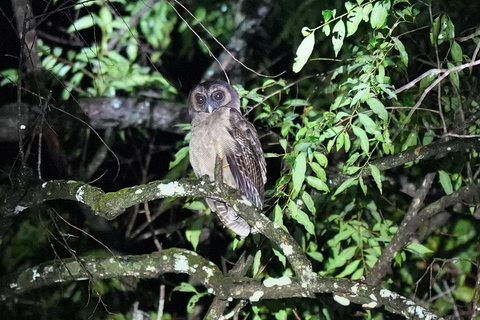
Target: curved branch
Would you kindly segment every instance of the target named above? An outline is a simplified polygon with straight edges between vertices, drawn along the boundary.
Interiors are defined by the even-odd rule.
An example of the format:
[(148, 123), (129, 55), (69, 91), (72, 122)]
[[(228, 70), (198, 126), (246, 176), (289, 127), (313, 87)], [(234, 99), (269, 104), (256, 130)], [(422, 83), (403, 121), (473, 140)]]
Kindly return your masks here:
[(308, 290), (298, 282), (285, 278), (274, 279), (270, 278), (261, 283), (253, 280), (228, 276), (224, 276), (216, 266), (196, 253), (185, 249), (172, 248), (146, 255), (99, 258), (74, 258), (44, 263), (38, 266), (29, 268), (24, 271), (12, 276), (5, 277), (0, 280), (0, 300), (4, 300), (14, 295), (61, 282), (95, 279), (106, 279), (133, 276), (137, 278), (156, 278), (160, 275), (167, 273), (183, 273), (188, 274), (200, 281), (207, 288), (209, 293), (222, 300), (239, 299), (254, 302), (264, 299), (304, 298), (311, 293), (333, 293), (335, 300), (343, 305), (354, 303), (360, 304), (365, 308), (377, 308), (383, 306), (390, 312), (410, 318), (444, 319), (428, 311), (414, 302), (389, 290), (378, 288), (347, 279), (323, 278), (316, 276), (312, 281), (311, 286)]
[(214, 182), (205, 180), (180, 179), (182, 180), (169, 182), (163, 181), (156, 181), (146, 184), (122, 189), (118, 191), (106, 193), (99, 188), (87, 184), (83, 182), (59, 180), (50, 181), (30, 187), (28, 191), (23, 193), (20, 201), (15, 189), (11, 190), (4, 201), (4, 206), (0, 210), (0, 217), (11, 217), (26, 209), (49, 200), (63, 199), (76, 201), (88, 206), (98, 215), (110, 220), (115, 218), (124, 212), (124, 210), (136, 204), (161, 198), (194, 196), (205, 197), (227, 202), (234, 207), (241, 217), (247, 221), (282, 249), (284, 254), (289, 261), (295, 273), (305, 288), (309, 287), (314, 276), (311, 264), (302, 249), (290, 234), (265, 216), (243, 196), (239, 194), (238, 190), (225, 185), (219, 190)]

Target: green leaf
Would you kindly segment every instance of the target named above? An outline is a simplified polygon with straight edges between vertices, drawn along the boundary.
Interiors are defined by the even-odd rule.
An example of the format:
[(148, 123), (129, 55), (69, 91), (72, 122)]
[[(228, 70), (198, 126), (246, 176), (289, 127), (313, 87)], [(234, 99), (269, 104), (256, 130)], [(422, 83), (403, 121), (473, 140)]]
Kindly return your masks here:
[(335, 277), (341, 278), (345, 277), (351, 274), (355, 271), (356, 271), (361, 261), (361, 259), (357, 259), (347, 265), (343, 271)]
[(353, 280), (357, 280), (361, 279), (364, 275), (365, 270), (363, 269), (365, 268), (359, 268), (361, 269), (357, 269), (354, 274), (350, 277), (352, 281)]
[(415, 243), (411, 242), (406, 248), (407, 251), (423, 256), (426, 254), (429, 254), (434, 252), (420, 243)]
[(343, 45), (344, 40), (346, 31), (344, 22), (340, 19), (335, 25), (332, 31), (333, 35), (332, 36), (332, 41), (333, 47), (335, 54), (335, 56), (337, 56)]
[(403, 145), (402, 146), (401, 151), (405, 151), (408, 147), (412, 146), (416, 146), (417, 144), (418, 136), (416, 132), (411, 132), (407, 138), (407, 139)]
[(382, 193), (382, 186), (381, 175), (380, 171), (375, 165), (371, 164), (369, 164), (369, 165), (371, 172), (373, 178), (376, 183), (378, 190), (379, 188), (380, 193)]
[(366, 100), (366, 102), (371, 110), (376, 114), (378, 115), (380, 119), (385, 120), (389, 119), (388, 118), (388, 113), (385, 107), (381, 101), (376, 98), (370, 98)]
[(351, 106), (355, 105), (358, 101), (365, 101), (365, 99), (368, 99), (370, 95), (370, 87), (367, 86), (362, 84), (363, 88), (362, 89), (357, 91), (350, 104)]
[(18, 80), (18, 71), (15, 69), (7, 69), (0, 72), (0, 76), (3, 78), (0, 83), (0, 86), (3, 86), (9, 84), (15, 84)]
[(275, 255), (285, 268), (286, 264), (286, 258), (284, 254), (280, 251), (272, 247), (272, 251), (273, 251)]
[(113, 16), (110, 10), (110, 7), (108, 6), (102, 6), (100, 9), (99, 14), (100, 22), (102, 26), (105, 26), (109, 24), (113, 21)]
[(455, 36), (455, 28), (451, 20), (447, 14), (443, 14), (435, 19), (431, 29), (430, 36), (431, 43), (433, 44), (437, 43), (439, 45), (445, 41), (453, 39)]
[(328, 159), (323, 153), (319, 152), (314, 152), (314, 156), (316, 160), (322, 167), (326, 168), (328, 164)]
[(337, 136), (336, 141), (336, 150), (338, 151), (343, 147), (344, 143), (344, 136), (345, 135), (341, 134)]
[(296, 56), (295, 61), (292, 68), (293, 72), (298, 73), (304, 66), (312, 54), (315, 42), (314, 31), (307, 36), (305, 37), (299, 46), (296, 52)]
[(347, 28), (347, 37), (354, 35), (358, 28), (358, 26), (363, 19), (363, 8), (359, 7), (356, 7), (348, 13), (347, 18), (346, 26)]
[(292, 218), (305, 227), (305, 230), (309, 233), (313, 235), (315, 235), (315, 229), (313, 224), (310, 220), (307, 214), (303, 211), (297, 208), (297, 207), (294, 201), (290, 201), (289, 203), (289, 207)]
[(205, 293), (200, 293), (202, 294), (197, 294), (191, 297), (187, 305), (187, 311), (189, 314), (193, 314), (195, 310), (195, 306), (199, 299), (205, 295), (207, 294)]
[(174, 161), (171, 161), (169, 165), (169, 170), (176, 166), (188, 155), (189, 151), (189, 147), (184, 147), (182, 148), (176, 152), (175, 156)]
[(356, 232), (354, 228), (350, 227), (347, 227), (346, 229), (342, 231), (335, 235), (333, 239), (335, 244), (336, 244), (351, 237), (354, 232)]
[(306, 165), (306, 155), (304, 152), (300, 152), (302, 153), (299, 153), (295, 160), (292, 173), (293, 187), (294, 192), (297, 194), (299, 193), (302, 187), (303, 183), (305, 179)]
[(465, 287), (458, 287), (453, 290), (453, 295), (456, 301), (461, 301), (468, 304), (472, 302), (474, 298), (475, 294), (475, 289), (471, 287), (467, 287), (463, 286)]
[[(315, 172), (316, 176), (321, 179), (321, 180), (325, 182), (326, 180), (326, 173), (324, 169), (317, 163), (313, 162), (311, 162), (310, 165), (311, 169)], [(308, 176), (306, 179), (308, 180)]]
[(336, 15), (336, 10), (322, 10), (322, 14), (324, 21), (324, 23), (328, 23), (329, 20)]
[(362, 190), (365, 196), (367, 194), (368, 190), (367, 186), (365, 184), (362, 176), (360, 174), (358, 181), (359, 179), (359, 183)]
[[(455, 87), (459, 88), (460, 86), (460, 81), (458, 72), (451, 72), (449, 75), (449, 76), (451, 80), (455, 86)], [(455, 67), (451, 62), (447, 62), (447, 67), (450, 69)]]
[(353, 132), (357, 137), (360, 141), (360, 146), (363, 151), (367, 154), (369, 153), (369, 141), (365, 131), (361, 128), (357, 126), (353, 125), (352, 126), (351, 125)]
[(442, 186), (442, 187), (447, 195), (449, 195), (453, 193), (453, 188), (450, 175), (446, 172), (442, 170), (440, 170), (438, 171), (439, 175), (439, 179)]
[(306, 179), (307, 183), (312, 187), (320, 191), (328, 192), (330, 191), (326, 183), (320, 179), (316, 177), (312, 176), (307, 176)]
[(311, 257), (313, 259), (319, 262), (323, 262), (324, 260), (324, 258), (322, 254), (318, 252), (307, 252), (307, 255)]
[(72, 33), (78, 31), (92, 27), (95, 23), (98, 17), (94, 14), (88, 14), (76, 20), (72, 25), (71, 24), (67, 31), (68, 33)]
[(325, 35), (327, 37), (330, 35), (331, 31), (330, 25), (328, 24), (327, 24), (323, 26), (321, 30), (322, 30), (322, 31)]
[(351, 142), (350, 137), (348, 133), (349, 132), (343, 132), (344, 146), (345, 152), (348, 152), (350, 150), (351, 146)]
[(388, 15), (388, 11), (390, 8), (390, 1), (380, 1), (376, 2), (373, 8), (372, 12), (370, 16), (370, 21), (372, 28), (376, 29), (379, 28), (383, 27), (386, 21), (386, 19)]
[(377, 131), (377, 126), (375, 122), (367, 115), (359, 112), (358, 117), (363, 126), (367, 132), (373, 135)]
[(393, 37), (394, 44), (396, 49), (399, 51), (401, 60), (406, 67), (408, 66), (408, 55), (403, 44), (397, 37)]
[(302, 194), (302, 200), (306, 206), (309, 211), (314, 215), (316, 214), (316, 210), (314, 202), (312, 198), (308, 192), (303, 191)]
[(342, 192), (349, 187), (355, 184), (356, 184), (357, 180), (355, 177), (351, 177), (342, 183), (337, 189), (334, 194), (335, 195), (336, 195)]
[(187, 240), (191, 243), (195, 251), (196, 251), (199, 241), (203, 226), (203, 220), (204, 219), (200, 218), (196, 220), (195, 220), (193, 224), (185, 231)]
[(346, 262), (352, 258), (353, 258), (354, 255), (357, 249), (357, 247), (349, 247), (345, 249), (336, 257), (335, 258), (335, 265), (337, 268), (341, 267), (346, 264)]
[(451, 47), (451, 55), (454, 61), (460, 63), (463, 61), (463, 52), (461, 46), (455, 41), (453, 41)]
[(206, 207), (204, 203), (205, 202), (200, 201), (191, 201), (193, 202), (189, 202), (185, 203), (184, 208), (191, 210), (203, 211), (208, 209)]
[(189, 292), (193, 293), (198, 294), (198, 292), (194, 286), (189, 283), (183, 282), (181, 284), (175, 287), (172, 291), (172, 292), (176, 291), (185, 292)]

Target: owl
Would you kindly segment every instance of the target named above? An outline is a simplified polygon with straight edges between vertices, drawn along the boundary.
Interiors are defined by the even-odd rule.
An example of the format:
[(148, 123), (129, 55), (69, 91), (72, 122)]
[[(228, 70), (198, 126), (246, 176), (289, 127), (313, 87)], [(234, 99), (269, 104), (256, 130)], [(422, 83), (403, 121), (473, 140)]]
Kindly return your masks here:
[[(191, 129), (190, 148), (189, 159), (197, 178), (207, 175), (211, 180), (215, 180), (214, 173), (217, 156), (221, 159), (223, 171), (223, 182), (230, 186), (241, 190), (249, 200), (258, 208), (262, 210), (264, 197), (264, 187), (266, 180), (266, 163), (256, 129), (240, 112), (240, 100), (237, 91), (230, 85), (222, 81), (209, 81), (195, 85), (189, 95), (189, 112), (193, 117)], [(233, 231), (241, 238), (248, 236), (251, 231), (249, 224), (237, 214), (233, 208), (222, 202), (207, 198), (205, 200), (210, 209), (215, 212), (224, 225)]]

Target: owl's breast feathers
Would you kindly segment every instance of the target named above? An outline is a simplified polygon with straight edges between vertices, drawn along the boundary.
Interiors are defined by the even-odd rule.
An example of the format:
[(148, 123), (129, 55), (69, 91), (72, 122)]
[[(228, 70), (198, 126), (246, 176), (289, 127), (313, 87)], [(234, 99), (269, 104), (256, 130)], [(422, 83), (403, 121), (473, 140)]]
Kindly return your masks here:
[(195, 114), (192, 124), (190, 147), (195, 149), (190, 151), (190, 161), (197, 177), (207, 175), (213, 180), (214, 167), (217, 155), (223, 159), (224, 168), (223, 175), (224, 182), (233, 187), (241, 189), (249, 200), (260, 209), (263, 207), (264, 191), (264, 185), (266, 181), (266, 165), (261, 145), (255, 127), (243, 117), (238, 110), (231, 108), (219, 108), (210, 114), (204, 112)]

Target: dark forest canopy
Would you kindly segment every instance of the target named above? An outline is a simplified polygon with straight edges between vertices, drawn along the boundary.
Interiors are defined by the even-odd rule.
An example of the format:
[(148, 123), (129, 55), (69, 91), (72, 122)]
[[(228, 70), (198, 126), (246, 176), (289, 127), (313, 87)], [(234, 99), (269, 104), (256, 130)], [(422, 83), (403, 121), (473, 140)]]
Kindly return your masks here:
[[(11, 0), (0, 3), (2, 34), (0, 68), (0, 230), (0, 318), (5, 319), (128, 319), (143, 316), (154, 319), (202, 318), (303, 319), (478, 319), (480, 280), (480, 124), (479, 89), (480, 42), (479, 7), (475, 2), (382, 0), (376, 1), (199, 1), (57, 0), (45, 1)], [(257, 127), (267, 162), (266, 197), (262, 212), (243, 200), (241, 193), (216, 181), (194, 178), (188, 159), (190, 120), (186, 96), (195, 83), (212, 78), (231, 82), (240, 94), (243, 114)], [(208, 197), (233, 205), (259, 233), (240, 240), (207, 209), (201, 197)]]

